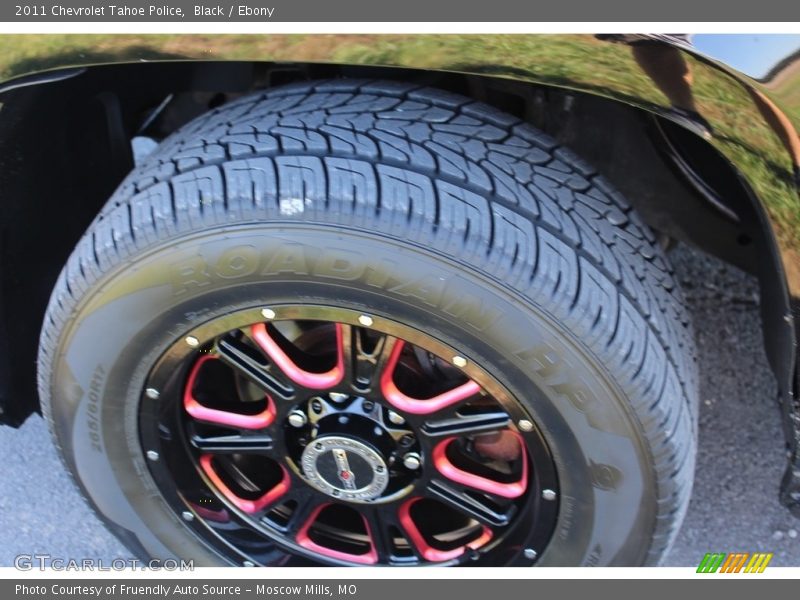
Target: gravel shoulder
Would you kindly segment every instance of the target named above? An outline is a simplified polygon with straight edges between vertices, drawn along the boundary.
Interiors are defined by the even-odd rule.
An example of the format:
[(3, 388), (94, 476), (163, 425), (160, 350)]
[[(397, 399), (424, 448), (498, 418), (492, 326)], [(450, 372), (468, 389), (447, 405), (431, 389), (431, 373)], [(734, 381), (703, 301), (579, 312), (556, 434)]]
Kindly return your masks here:
[(758, 302), (758, 288), (755, 279), (725, 264), (684, 247), (679, 247), (670, 255), (690, 306), (697, 336), (701, 376), (699, 438), (699, 447), (692, 500), (678, 539), (664, 563), (671, 566), (697, 566), (706, 552), (774, 552), (771, 566), (800, 566), (800, 522), (778, 503), (778, 491), (786, 460), (775, 381), (764, 354)]

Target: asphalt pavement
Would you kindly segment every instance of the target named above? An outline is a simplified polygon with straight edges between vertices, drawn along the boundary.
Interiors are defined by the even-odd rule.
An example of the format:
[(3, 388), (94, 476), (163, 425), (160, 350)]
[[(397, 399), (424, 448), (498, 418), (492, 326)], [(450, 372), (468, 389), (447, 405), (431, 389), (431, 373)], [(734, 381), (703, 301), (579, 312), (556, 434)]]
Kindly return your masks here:
[[(774, 552), (773, 566), (800, 566), (800, 520), (794, 518), (777, 502), (778, 487), (785, 461), (775, 384), (762, 349), (757, 287), (753, 279), (726, 265), (680, 246), (670, 254), (692, 309), (699, 344), (701, 375), (700, 445), (693, 497), (679, 537), (663, 564), (674, 566), (696, 566), (706, 552)], [(31, 417), (19, 431), (0, 427), (0, 566), (12, 566), (16, 555), (42, 553), (65, 558), (101, 558), (105, 561), (129, 556), (129, 552), (104, 528), (73, 487), (56, 454), (42, 418)]]

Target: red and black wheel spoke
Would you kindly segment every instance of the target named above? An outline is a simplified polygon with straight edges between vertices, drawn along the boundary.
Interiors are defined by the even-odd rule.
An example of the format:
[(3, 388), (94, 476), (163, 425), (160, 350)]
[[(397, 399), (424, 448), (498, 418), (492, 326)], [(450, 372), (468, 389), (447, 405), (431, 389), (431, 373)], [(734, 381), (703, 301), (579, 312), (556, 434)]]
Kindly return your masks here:
[[(191, 368), (183, 395), (183, 406), (187, 414), (197, 421), (232, 428), (253, 430), (266, 428), (274, 421), (276, 414), (276, 404), (268, 394), (249, 402), (243, 402), (235, 388), (231, 386), (232, 380), (226, 381), (226, 367), (219, 361), (217, 356), (208, 354), (199, 358)], [(202, 384), (206, 378), (215, 380), (206, 390)]]
[[(406, 538), (409, 542), (415, 555), (426, 561), (437, 563), (455, 560), (464, 556), (473, 557), (472, 551), (476, 550), (490, 542), (495, 534), (489, 527), (467, 521), (461, 523), (455, 522), (456, 527), (450, 531), (441, 531), (441, 524), (447, 520), (448, 514), (440, 511), (436, 520), (425, 523), (424, 514), (417, 514), (427, 501), (424, 497), (414, 497), (403, 503), (399, 508), (399, 520)], [(437, 507), (428, 507), (428, 512), (435, 512)]]
[(295, 539), (302, 528), (308, 521), (321, 503), (320, 497), (312, 493), (305, 487), (301, 487), (300, 482), (296, 480), (297, 484), (282, 498), (282, 504), (266, 515), (266, 520), (273, 527), (279, 530), (290, 539)]
[[(381, 392), (386, 401), (396, 409), (413, 415), (430, 414), (462, 403), (479, 396), (482, 388), (474, 381), (467, 378), (465, 381), (438, 389), (432, 395), (422, 396), (404, 390), (397, 380), (397, 371), (403, 355), (409, 348), (404, 340), (397, 340), (393, 345), (391, 353), (381, 374)], [(415, 352), (415, 357), (424, 370), (426, 365), (422, 362), (427, 360), (424, 356), (420, 358)]]
[(199, 463), (204, 473), (213, 485), (226, 499), (237, 508), (250, 515), (256, 515), (262, 513), (270, 508), (284, 496), (290, 487), (290, 477), (285, 468), (281, 467), (279, 476), (267, 485), (254, 479), (251, 474), (232, 461), (225, 460), (211, 454), (204, 454), (199, 457)]
[(223, 361), (275, 399), (282, 400), (289, 400), (293, 398), (296, 391), (290, 380), (283, 374), (275, 364), (265, 361), (263, 356), (256, 354), (252, 346), (245, 343), (240, 333), (239, 336), (226, 336), (218, 341), (215, 348), (216, 355)]
[(379, 389), (381, 382), (381, 377), (389, 362), (394, 348), (398, 341), (395, 337), (387, 334), (376, 332), (364, 327), (343, 325), (343, 347), (346, 358), (345, 366), (346, 380), (351, 391), (358, 393), (370, 393)]
[[(440, 502), (459, 512), (468, 515), (487, 527), (506, 527), (517, 510), (514, 500), (524, 495), (528, 486), (528, 467), (527, 450), (521, 436), (512, 430), (512, 420), (509, 414), (496, 403), (483, 400), (475, 405), (448, 407), (426, 416), (419, 429), (430, 444), (433, 473), (424, 490), (423, 496)], [(507, 472), (499, 473), (486, 466), (487, 462), (501, 465)], [(462, 449), (455, 458), (450, 455), (455, 447)], [(483, 456), (481, 450), (488, 451)]]
[[(529, 479), (527, 454), (524, 442), (519, 434), (509, 431), (502, 431), (492, 436), (490, 440), (481, 439), (490, 436), (483, 436), (464, 444), (462, 440), (456, 437), (446, 438), (438, 442), (431, 453), (435, 469), (439, 475), (452, 482), (487, 494), (509, 499), (521, 497), (527, 492)], [(513, 461), (517, 466), (512, 475), (498, 471), (487, 465), (486, 457), (499, 466), (508, 466)], [(460, 447), (464, 448), (463, 452), (453, 453), (452, 449)]]
[[(525, 414), (510, 396), (497, 396), (498, 384), (485, 387), (464, 367), (469, 361), (451, 352), (425, 348), (427, 336), (387, 324), (374, 328), (372, 318), (362, 315), (339, 320), (300, 319), (307, 310), (294, 306), (285, 320), (269, 309), (270, 318), (194, 339), (196, 352), (153, 377), (181, 400), (173, 413), (162, 395), (145, 422), (158, 424), (155, 436), (170, 452), (161, 479), (175, 486), (175, 503), (190, 508), (188, 512), (231, 547), (265, 565), (282, 552), (297, 559), (356, 565), (445, 564), (485, 560), (487, 564), (510, 564), (536, 529), (536, 544), (553, 529), (536, 514), (556, 515), (541, 509), (540, 491), (543, 485), (555, 487), (554, 470), (543, 442), (527, 421), (523, 432), (516, 425)], [(256, 538), (274, 544), (255, 554), (251, 545)], [(187, 459), (196, 469), (185, 469)]]
[(390, 507), (372, 506), (365, 509), (362, 513), (368, 525), (371, 541), (379, 564), (390, 564), (403, 562), (403, 557), (395, 541), (400, 527)]
[[(451, 557), (473, 550), (492, 539), (501, 535), (521, 509), (521, 503), (528, 491), (530, 479), (527, 449), (520, 434), (511, 430), (509, 417), (501, 418), (502, 411), (484, 410), (470, 415), (463, 426), (454, 425), (460, 419), (452, 416), (433, 423), (439, 423), (442, 435), (434, 435), (431, 456), (433, 472), (418, 497), (411, 498), (401, 509), (403, 523), (410, 539), (415, 540), (425, 557)], [(438, 547), (426, 530), (424, 523), (413, 518), (412, 506), (419, 506), (416, 501), (425, 499), (435, 502), (437, 506), (468, 518), (474, 524), (471, 534), (474, 538), (454, 548)], [(444, 430), (451, 434), (445, 437)]]
[(425, 497), (435, 500), (474, 519), (478, 522), (488, 527), (504, 527), (509, 524), (517, 509), (515, 504), (507, 502), (502, 498), (490, 494), (478, 493), (471, 489), (440, 478), (433, 478), (429, 482), (424, 494)]
[(507, 412), (495, 406), (479, 408), (466, 412), (449, 411), (449, 414), (443, 415), (436, 413), (425, 420), (421, 426), (421, 430), (425, 436), (432, 439), (456, 436), (483, 434), (507, 429), (511, 424), (511, 418)]
[(289, 344), (281, 342), (286, 339), (274, 325), (266, 323), (257, 323), (250, 328), (250, 334), (260, 348), (269, 359), (272, 366), (278, 370), (295, 385), (309, 390), (325, 390), (333, 388), (342, 382), (344, 375), (344, 357), (342, 324), (334, 324), (335, 335), (334, 364), (329, 368), (323, 371), (311, 370), (299, 363), (292, 350), (297, 350)]
[(190, 425), (187, 429), (189, 433), (189, 441), (194, 448), (203, 453), (216, 454), (229, 454), (242, 453), (271, 455), (275, 449), (274, 439), (269, 433), (255, 432), (235, 432), (219, 431), (212, 433), (198, 433), (197, 428)]
[(378, 555), (373, 542), (369, 524), (363, 514), (350, 509), (350, 519), (360, 523), (360, 527), (356, 525), (348, 528), (348, 536), (343, 536), (336, 530), (340, 527), (331, 524), (339, 520), (335, 516), (327, 523), (323, 522), (326, 512), (330, 512), (339, 508), (332, 503), (322, 503), (317, 506), (303, 524), (297, 534), (295, 540), (301, 547), (333, 560), (339, 560), (362, 565), (373, 565), (378, 563)]

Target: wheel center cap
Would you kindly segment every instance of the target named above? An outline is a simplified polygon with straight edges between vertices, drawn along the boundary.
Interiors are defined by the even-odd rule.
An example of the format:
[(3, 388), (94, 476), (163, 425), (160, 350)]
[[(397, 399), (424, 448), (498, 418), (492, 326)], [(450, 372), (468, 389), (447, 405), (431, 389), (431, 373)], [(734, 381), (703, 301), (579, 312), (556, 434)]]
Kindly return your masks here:
[(301, 466), (308, 483), (313, 487), (330, 496), (348, 501), (364, 503), (369, 502), (382, 494), (388, 485), (389, 477), (386, 464), (381, 455), (369, 446), (353, 438), (342, 436), (324, 436), (307, 445), (301, 457)]

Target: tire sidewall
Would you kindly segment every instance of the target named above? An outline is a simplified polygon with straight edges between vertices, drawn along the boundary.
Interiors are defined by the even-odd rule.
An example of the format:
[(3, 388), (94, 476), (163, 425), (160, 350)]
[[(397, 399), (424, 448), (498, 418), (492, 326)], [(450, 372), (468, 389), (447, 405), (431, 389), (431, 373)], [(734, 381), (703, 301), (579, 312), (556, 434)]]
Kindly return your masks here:
[(140, 398), (148, 373), (163, 352), (197, 325), (231, 312), (261, 306), (301, 303), (339, 306), (397, 320), (459, 349), (469, 360), (481, 365), (522, 402), (544, 435), (559, 474), (559, 517), (549, 546), (540, 554), (539, 565), (640, 565), (647, 556), (655, 523), (655, 475), (642, 431), (626, 397), (596, 358), (541, 303), (531, 302), (479, 270), (412, 243), (332, 225), (255, 223), (199, 232), (151, 250), (113, 272), (88, 289), (61, 333), (50, 377), (50, 414), (65, 457), (98, 511), (112, 523), (135, 534), (148, 557), (193, 559), (198, 567), (222, 562), (180, 519), (163, 498), (149, 472), (141, 445), (138, 420)]

